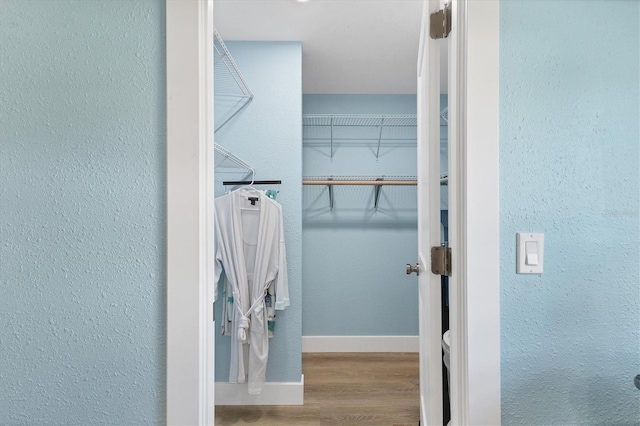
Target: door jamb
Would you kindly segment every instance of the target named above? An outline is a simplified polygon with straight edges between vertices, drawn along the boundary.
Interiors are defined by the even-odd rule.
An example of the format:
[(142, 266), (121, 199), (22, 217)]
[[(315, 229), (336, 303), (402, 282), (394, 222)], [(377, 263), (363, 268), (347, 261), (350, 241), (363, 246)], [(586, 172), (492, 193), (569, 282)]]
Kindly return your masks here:
[(213, 0), (166, 0), (167, 156), (167, 304), (166, 424), (214, 424), (214, 332), (213, 313), (214, 291), (213, 267), (214, 257), (213, 186), (214, 182), (213, 51)]
[(452, 424), (468, 424), (468, 371), (467, 367), (466, 280), (466, 260), (465, 241), (463, 237), (466, 233), (464, 218), (466, 211), (464, 179), (465, 175), (465, 156), (466, 128), (464, 124), (466, 108), (465, 66), (466, 38), (466, 23), (465, 19), (466, 1), (461, 0), (451, 2), (452, 28), (448, 41), (449, 52), (448, 77), (448, 124), (448, 151), (449, 239), (452, 261), (452, 273), (449, 279), (450, 323), (450, 340), (451, 344), (449, 377), (450, 407)]
[(454, 96), (454, 102), (449, 104), (449, 119), (453, 124), (454, 158), (450, 158), (450, 190), (458, 206), (457, 211), (449, 212), (453, 270), (450, 285), (450, 299), (454, 309), (452, 313), (451, 360), (452, 424), (501, 424), (500, 343), (500, 257), (499, 190), (499, 0), (474, 1), (453, 0), (454, 13), (453, 42), (457, 42), (457, 52), (450, 56), (450, 62), (457, 71), (457, 88), (450, 89), (449, 97)]

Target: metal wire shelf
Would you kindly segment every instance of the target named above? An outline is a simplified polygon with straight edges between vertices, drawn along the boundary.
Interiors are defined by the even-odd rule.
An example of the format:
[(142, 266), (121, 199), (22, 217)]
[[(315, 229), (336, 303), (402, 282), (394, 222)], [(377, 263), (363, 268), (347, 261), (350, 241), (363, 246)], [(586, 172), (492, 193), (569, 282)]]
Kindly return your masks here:
[(416, 114), (394, 115), (366, 114), (362, 115), (324, 114), (303, 114), (303, 125), (308, 126), (347, 126), (351, 127), (356, 126), (385, 126), (387, 127), (402, 126), (416, 127), (417, 122)]
[(340, 142), (373, 142), (377, 143), (376, 158), (379, 158), (380, 148), (383, 142), (402, 142), (414, 144), (417, 138), (416, 129), (417, 120), (415, 114), (399, 115), (348, 115), (326, 114), (303, 114), (303, 140), (306, 145), (323, 144), (329, 143), (330, 149), (330, 155), (332, 159), (335, 152), (334, 144)]
[(251, 102), (254, 96), (230, 53), (216, 29), (214, 27), (214, 86), (215, 94), (214, 98), (215, 108), (215, 131), (219, 130)]
[[(303, 114), (303, 143), (308, 146), (324, 145), (328, 144), (330, 148), (330, 157), (333, 158), (335, 151), (335, 143), (369, 143), (374, 142), (376, 146), (375, 155), (379, 158), (381, 144), (386, 143), (399, 146), (408, 144), (415, 145), (417, 138), (417, 118), (415, 114)], [(440, 125), (448, 125), (448, 109), (444, 108), (440, 115)]]

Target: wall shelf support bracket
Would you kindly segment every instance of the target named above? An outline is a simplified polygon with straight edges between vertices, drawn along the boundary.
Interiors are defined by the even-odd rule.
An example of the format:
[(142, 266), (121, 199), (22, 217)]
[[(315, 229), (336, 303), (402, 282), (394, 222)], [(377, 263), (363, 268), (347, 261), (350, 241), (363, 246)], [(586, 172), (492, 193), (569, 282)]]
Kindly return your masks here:
[[(332, 184), (327, 185), (328, 188), (329, 202), (330, 211), (332, 211), (334, 206), (334, 189)], [(333, 180), (333, 178), (329, 178), (326, 180)]]
[[(380, 194), (381, 192), (382, 185), (375, 185), (374, 189), (375, 193), (374, 208), (376, 211), (378, 210)], [(377, 178), (376, 181), (382, 181), (385, 179), (381, 178)]]
[(384, 126), (384, 122), (385, 118), (383, 116), (381, 119), (379, 132), (378, 145), (377, 143), (376, 159), (380, 158), (379, 157), (380, 147), (381, 144), (382, 134)]
[(330, 148), (331, 152), (330, 154), (330, 158), (333, 159), (334, 152), (333, 147), (333, 117), (331, 117), (330, 122)]

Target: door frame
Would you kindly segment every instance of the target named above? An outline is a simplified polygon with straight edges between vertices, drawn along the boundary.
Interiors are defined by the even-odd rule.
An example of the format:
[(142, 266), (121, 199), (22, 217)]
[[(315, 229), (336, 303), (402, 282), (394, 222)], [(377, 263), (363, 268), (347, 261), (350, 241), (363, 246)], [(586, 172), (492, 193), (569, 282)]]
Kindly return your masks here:
[(167, 156), (167, 299), (166, 422), (171, 425), (201, 425), (214, 423), (215, 397), (213, 303), (215, 299), (214, 272), (214, 148), (213, 75), (214, 65), (213, 0), (166, 0)]
[(450, 281), (451, 387), (451, 424), (494, 425), (501, 423), (500, 331), (500, 253), (499, 200), (499, 58), (500, 0), (471, 1), (467, 0), (452, 0), (453, 29), (450, 42), (453, 46), (449, 58), (450, 71), (449, 100), (450, 145), (449, 172), (450, 209), (449, 214), (449, 238), (452, 249), (452, 274)]
[[(214, 424), (214, 397), (213, 246), (213, 0), (166, 0), (167, 98), (167, 408), (167, 424)], [(457, 108), (449, 109), (450, 121), (456, 122), (456, 159), (458, 166), (450, 175), (460, 214), (450, 216), (451, 227), (460, 230), (452, 235), (453, 269), (451, 303), (459, 307), (451, 318), (458, 323), (459, 334), (452, 336), (451, 364), (452, 400), (452, 424), (499, 424), (501, 420), (500, 367), (499, 150), (499, 0), (472, 1), (454, 0), (457, 6), (455, 34), (460, 48), (454, 58), (460, 71), (457, 76), (459, 90), (455, 94)]]

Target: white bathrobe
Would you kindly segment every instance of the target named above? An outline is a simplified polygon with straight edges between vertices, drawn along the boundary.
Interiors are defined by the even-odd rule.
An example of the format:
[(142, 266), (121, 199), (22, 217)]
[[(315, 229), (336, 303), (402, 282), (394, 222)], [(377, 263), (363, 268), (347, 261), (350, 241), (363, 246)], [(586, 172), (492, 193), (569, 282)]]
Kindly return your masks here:
[[(289, 306), (289, 301), (283, 226), (281, 206), (275, 201), (267, 197), (260, 191), (246, 188), (232, 192), (216, 199), (215, 203), (216, 243), (216, 287), (220, 279), (223, 269), (233, 296), (233, 331), (231, 335), (231, 354), (229, 383), (248, 383), (248, 391), (251, 395), (260, 393), (265, 380), (268, 355), (268, 326), (265, 305), (265, 295), (270, 285), (275, 283), (275, 309), (282, 310)], [(252, 206), (251, 197), (257, 198)]]

